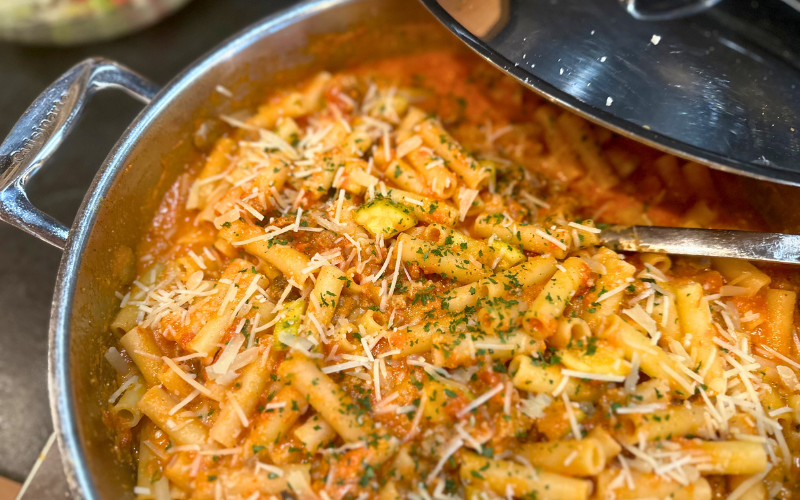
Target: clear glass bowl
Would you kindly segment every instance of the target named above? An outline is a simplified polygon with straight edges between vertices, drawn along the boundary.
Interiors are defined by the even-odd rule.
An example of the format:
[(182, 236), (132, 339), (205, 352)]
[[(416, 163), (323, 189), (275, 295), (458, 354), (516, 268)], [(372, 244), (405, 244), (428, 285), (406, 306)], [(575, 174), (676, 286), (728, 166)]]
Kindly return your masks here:
[(190, 0), (0, 0), (0, 39), (30, 44), (51, 45), (72, 45), (118, 37), (143, 28), (156, 22), (185, 4)]

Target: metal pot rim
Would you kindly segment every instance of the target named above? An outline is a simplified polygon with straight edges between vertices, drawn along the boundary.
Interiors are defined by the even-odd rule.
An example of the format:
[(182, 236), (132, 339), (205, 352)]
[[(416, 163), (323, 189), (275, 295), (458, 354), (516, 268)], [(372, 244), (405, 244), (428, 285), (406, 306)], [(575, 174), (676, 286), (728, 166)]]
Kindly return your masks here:
[(75, 497), (90, 500), (98, 499), (87, 463), (75, 416), (76, 402), (71, 389), (70, 362), (70, 319), (82, 257), (97, 218), (100, 206), (127, 162), (129, 155), (141, 136), (183, 93), (191, 91), (192, 86), (202, 75), (235, 56), (263, 38), (322, 11), (351, 3), (359, 0), (307, 0), (264, 19), (232, 36), (198, 59), (170, 81), (140, 113), (119, 139), (106, 158), (95, 177), (79, 209), (69, 233), (57, 276), (50, 316), (48, 348), (48, 382), (51, 413), (67, 479), (71, 491)]

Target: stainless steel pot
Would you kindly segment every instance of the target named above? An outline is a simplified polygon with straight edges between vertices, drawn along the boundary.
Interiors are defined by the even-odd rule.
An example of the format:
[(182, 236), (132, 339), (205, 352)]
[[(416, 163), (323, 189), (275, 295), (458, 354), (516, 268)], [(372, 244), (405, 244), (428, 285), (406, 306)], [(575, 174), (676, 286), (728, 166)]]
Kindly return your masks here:
[[(72, 68), (42, 94), (26, 112), (0, 147), (0, 219), (64, 250), (52, 304), (50, 330), (49, 382), (52, 413), (68, 481), (75, 496), (93, 500), (133, 498), (134, 470), (131, 458), (114, 452), (114, 437), (102, 422), (102, 411), (112, 388), (113, 375), (102, 354), (114, 343), (107, 327), (119, 302), (114, 293), (125, 285), (133, 249), (153, 215), (162, 196), (190, 160), (199, 154), (190, 138), (197, 125), (220, 114), (255, 106), (267, 89), (323, 69), (334, 71), (361, 61), (433, 46), (461, 46), (416, 2), (408, 0), (310, 0), (260, 22), (231, 39), (185, 70), (163, 89), (110, 60), (90, 59)], [(110, 152), (94, 180), (70, 229), (35, 208), (28, 199), (24, 187), (65, 139), (92, 94), (110, 88), (121, 89), (147, 105)], [(233, 91), (235, 99), (226, 99), (214, 90), (220, 84)]]
[[(115, 295), (131, 278), (126, 271), (134, 249), (164, 193), (191, 160), (200, 154), (191, 139), (197, 125), (222, 113), (252, 108), (270, 87), (290, 82), (323, 69), (334, 71), (357, 62), (432, 47), (464, 48), (457, 39), (441, 28), (419, 4), (412, 0), (308, 0), (285, 12), (264, 20), (224, 43), (182, 73), (162, 90), (142, 77), (113, 62), (100, 59), (87, 60), (68, 71), (36, 100), (0, 147), (0, 219), (64, 250), (51, 309), (49, 381), (52, 412), (67, 479), (75, 496), (91, 500), (133, 498), (134, 469), (131, 457), (116, 455), (113, 436), (102, 422), (102, 411), (113, 388), (114, 375), (102, 355), (114, 341), (107, 327), (119, 303)], [(25, 186), (65, 139), (92, 93), (111, 88), (120, 89), (148, 104), (110, 152), (91, 186), (70, 230), (35, 208), (25, 195)], [(761, 207), (777, 207), (769, 214), (777, 230), (800, 228), (800, 211), (786, 211), (799, 199), (794, 189), (749, 182), (750, 189), (761, 186)], [(235, 99), (223, 98), (214, 88), (222, 84), (234, 93)]]

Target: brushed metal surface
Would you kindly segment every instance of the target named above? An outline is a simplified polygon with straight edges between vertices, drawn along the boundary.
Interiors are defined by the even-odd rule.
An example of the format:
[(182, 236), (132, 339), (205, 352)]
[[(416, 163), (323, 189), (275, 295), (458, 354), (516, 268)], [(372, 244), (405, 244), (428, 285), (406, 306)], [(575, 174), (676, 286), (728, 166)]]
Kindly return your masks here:
[(65, 247), (68, 229), (54, 218), (36, 209), (31, 203), (25, 190), (26, 185), (38, 172), (74, 127), (92, 95), (100, 90), (120, 89), (146, 104), (159, 90), (157, 86), (134, 72), (111, 61), (99, 58), (90, 58), (71, 68), (44, 91), (28, 109), (13, 128), (0, 146), (0, 219), (60, 249)]
[(618, 251), (650, 252), (680, 255), (735, 258), (759, 261), (794, 264), (800, 264), (800, 235), (729, 230), (718, 230), (687, 228), (640, 226), (625, 227), (612, 226), (602, 230), (599, 236), (601, 244)]
[[(440, 21), (486, 59), (547, 98), (601, 124), (657, 148), (720, 169), (772, 181), (800, 186), (800, 57), (800, 12), (779, 0), (725, 0), (708, 9), (709, 1), (696, 14), (662, 21), (647, 21), (635, 18), (626, 8), (644, 2), (605, 0), (421, 0)], [(498, 9), (509, 11), (497, 17), (501, 25), (485, 28), (486, 4), (498, 4)]]

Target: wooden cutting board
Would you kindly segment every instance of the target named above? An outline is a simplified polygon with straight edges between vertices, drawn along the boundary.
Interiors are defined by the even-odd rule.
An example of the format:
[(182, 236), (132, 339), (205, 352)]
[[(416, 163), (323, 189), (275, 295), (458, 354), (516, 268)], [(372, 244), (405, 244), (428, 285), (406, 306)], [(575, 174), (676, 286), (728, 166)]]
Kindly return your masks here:
[(21, 488), (21, 484), (1, 476), (0, 477), (0, 500), (14, 500), (18, 494)]

